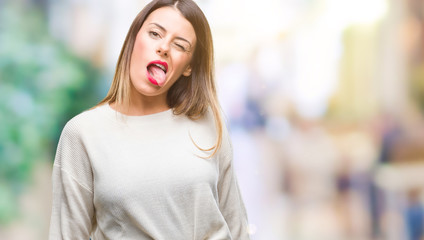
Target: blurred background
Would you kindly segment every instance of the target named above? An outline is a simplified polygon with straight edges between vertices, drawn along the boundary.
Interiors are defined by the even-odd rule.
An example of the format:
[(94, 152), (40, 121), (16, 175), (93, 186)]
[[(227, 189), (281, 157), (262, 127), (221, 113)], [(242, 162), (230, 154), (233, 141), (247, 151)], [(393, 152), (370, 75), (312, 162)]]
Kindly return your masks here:
[[(221, 103), (225, 113), (233, 140), (235, 166), (250, 221), (249, 231), (253, 240), (423, 240), (424, 222), (424, 0), (417, 0), (197, 0), (210, 22), (214, 37), (217, 78)], [(104, 97), (110, 85), (120, 50), (132, 20), (148, 1), (144, 0), (61, 0), (0, 0), (0, 239), (17, 240), (47, 240), (51, 203), (51, 169), (58, 139), (63, 126), (70, 118), (94, 105)]]

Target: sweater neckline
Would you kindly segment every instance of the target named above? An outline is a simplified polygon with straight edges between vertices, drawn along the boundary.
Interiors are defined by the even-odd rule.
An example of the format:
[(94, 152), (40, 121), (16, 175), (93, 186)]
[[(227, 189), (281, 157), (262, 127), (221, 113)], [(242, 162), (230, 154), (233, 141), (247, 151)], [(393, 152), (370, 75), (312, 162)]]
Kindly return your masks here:
[(103, 105), (98, 108), (103, 108), (103, 109), (107, 115), (116, 119), (116, 118), (121, 119), (127, 122), (138, 122), (142, 121), (145, 122), (149, 122), (150, 121), (155, 122), (159, 120), (170, 119), (168, 118), (174, 116), (173, 111), (173, 109), (171, 108), (167, 110), (151, 114), (143, 115), (137, 115), (135, 116), (131, 115), (127, 115), (115, 110), (107, 103)]

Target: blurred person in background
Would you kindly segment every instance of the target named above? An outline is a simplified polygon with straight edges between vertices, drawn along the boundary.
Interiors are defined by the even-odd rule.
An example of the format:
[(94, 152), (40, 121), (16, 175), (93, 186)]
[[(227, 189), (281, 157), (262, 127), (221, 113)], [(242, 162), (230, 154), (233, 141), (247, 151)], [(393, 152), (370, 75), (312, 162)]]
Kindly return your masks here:
[(407, 195), (408, 199), (407, 206), (405, 210), (405, 219), (407, 230), (409, 240), (422, 240), (424, 236), (423, 231), (424, 233), (424, 209), (421, 202), (420, 197), (422, 193), (420, 188), (416, 188), (409, 191)]
[(78, 115), (69, 121), (64, 128), (57, 149), (53, 172), (53, 201), (50, 228), (50, 239), (179, 239), (248, 239), (247, 216), (233, 168), (232, 149), (228, 133), (222, 119), (215, 87), (212, 37), (208, 22), (199, 7), (192, 0), (155, 0), (148, 4), (133, 21), (123, 46), (117, 65), (114, 80), (107, 96), (95, 107)]

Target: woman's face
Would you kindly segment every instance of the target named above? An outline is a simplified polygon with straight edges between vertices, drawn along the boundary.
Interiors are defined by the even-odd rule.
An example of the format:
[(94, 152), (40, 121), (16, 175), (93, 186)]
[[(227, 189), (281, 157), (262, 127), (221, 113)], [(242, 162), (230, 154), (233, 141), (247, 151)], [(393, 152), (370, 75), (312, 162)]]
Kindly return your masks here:
[(147, 18), (140, 29), (136, 37), (135, 43), (131, 57), (130, 68), (130, 76), (131, 82), (135, 90), (140, 94), (144, 96), (158, 96), (166, 93), (181, 75), (188, 76), (192, 73), (190, 64), (196, 43), (196, 36), (192, 25), (177, 9), (170, 7), (162, 7), (152, 12)]

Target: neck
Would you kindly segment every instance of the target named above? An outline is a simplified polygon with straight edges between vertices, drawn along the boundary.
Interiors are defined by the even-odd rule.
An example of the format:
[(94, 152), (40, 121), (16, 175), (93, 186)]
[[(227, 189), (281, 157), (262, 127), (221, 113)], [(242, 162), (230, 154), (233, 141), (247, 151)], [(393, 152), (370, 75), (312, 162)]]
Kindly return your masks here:
[(118, 104), (115, 102), (110, 104), (111, 107), (117, 111), (130, 116), (136, 116), (147, 115), (156, 113), (168, 110), (169, 108), (166, 102), (166, 93), (156, 96), (146, 96), (140, 94), (135, 90), (131, 92), (131, 96), (132, 95), (130, 99), (129, 106), (123, 106), (123, 104)]

